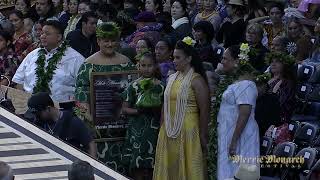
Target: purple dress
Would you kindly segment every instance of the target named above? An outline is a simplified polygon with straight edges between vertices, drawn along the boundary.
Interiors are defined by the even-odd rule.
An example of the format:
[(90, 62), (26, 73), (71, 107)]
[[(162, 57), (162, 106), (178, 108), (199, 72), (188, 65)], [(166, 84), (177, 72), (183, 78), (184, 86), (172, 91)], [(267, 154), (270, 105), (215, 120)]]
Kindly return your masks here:
[(162, 79), (161, 81), (166, 84), (167, 80), (169, 76), (168, 74), (170, 70), (172, 71), (176, 71), (175, 68), (175, 66), (173, 62), (171, 61), (167, 61), (165, 62), (159, 64), (159, 65), (161, 73)]

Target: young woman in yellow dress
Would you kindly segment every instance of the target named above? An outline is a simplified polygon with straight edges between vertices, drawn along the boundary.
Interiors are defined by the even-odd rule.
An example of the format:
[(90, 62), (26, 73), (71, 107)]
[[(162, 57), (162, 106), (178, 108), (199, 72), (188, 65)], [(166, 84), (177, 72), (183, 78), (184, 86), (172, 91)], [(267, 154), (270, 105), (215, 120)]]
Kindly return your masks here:
[(174, 61), (177, 72), (169, 77), (168, 83), (164, 94), (163, 117), (163, 121), (159, 133), (156, 153), (154, 174), (153, 176), (154, 180), (160, 180), (178, 179), (191, 180), (195, 179), (199, 180), (206, 179), (206, 170), (207, 137), (209, 113), (209, 91), (205, 73), (193, 47), (195, 41), (187, 37), (178, 42), (174, 51)]

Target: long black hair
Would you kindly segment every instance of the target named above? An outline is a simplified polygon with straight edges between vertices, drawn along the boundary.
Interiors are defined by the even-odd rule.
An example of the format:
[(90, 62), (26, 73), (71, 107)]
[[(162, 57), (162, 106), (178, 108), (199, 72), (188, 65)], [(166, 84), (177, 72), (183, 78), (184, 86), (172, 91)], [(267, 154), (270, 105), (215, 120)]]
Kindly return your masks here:
[(181, 40), (177, 42), (175, 49), (182, 50), (185, 54), (185, 55), (193, 57), (190, 64), (193, 68), (195, 72), (199, 74), (204, 78), (206, 82), (208, 82), (206, 74), (197, 52), (196, 51), (192, 46), (186, 44), (182, 41)]

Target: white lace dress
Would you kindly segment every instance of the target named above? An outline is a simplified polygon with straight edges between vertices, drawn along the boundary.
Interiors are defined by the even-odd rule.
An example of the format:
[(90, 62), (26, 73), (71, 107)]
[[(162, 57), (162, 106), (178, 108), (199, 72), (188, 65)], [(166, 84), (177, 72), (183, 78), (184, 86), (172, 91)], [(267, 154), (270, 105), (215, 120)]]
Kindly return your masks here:
[(218, 180), (223, 180), (229, 178), (233, 178), (240, 164), (240, 161), (236, 162), (229, 159), (229, 146), (236, 126), (239, 113), (239, 105), (244, 104), (248, 104), (252, 105), (252, 109), (247, 123), (237, 143), (236, 154), (243, 158), (246, 162), (241, 163), (246, 163), (255, 164), (258, 162), (253, 159), (250, 160), (249, 158), (255, 158), (259, 157), (260, 153), (259, 136), (259, 131), (258, 126), (254, 118), (255, 105), (258, 92), (254, 82), (245, 80), (231, 84), (223, 94), (222, 100), (218, 116)]

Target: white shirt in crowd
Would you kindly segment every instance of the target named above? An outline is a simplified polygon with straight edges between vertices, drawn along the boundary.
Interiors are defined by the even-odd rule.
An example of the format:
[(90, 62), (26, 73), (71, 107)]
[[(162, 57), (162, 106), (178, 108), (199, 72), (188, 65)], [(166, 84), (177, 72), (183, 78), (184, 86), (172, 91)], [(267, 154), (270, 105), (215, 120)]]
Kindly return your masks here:
[[(85, 59), (82, 55), (70, 47), (69, 46), (66, 50), (65, 54), (62, 58), (60, 62), (58, 63), (57, 68), (54, 73), (53, 77), (49, 85), (51, 92), (52, 99), (56, 102), (65, 102), (69, 101), (74, 98), (76, 79), (79, 68), (84, 63)], [(14, 76), (12, 81), (16, 83), (21, 84), (26, 92), (32, 93), (33, 89), (36, 84), (36, 69), (37, 67), (36, 62), (38, 58), (38, 52), (41, 48), (38, 48), (28, 54), (19, 67), (16, 72)], [(53, 49), (52, 51), (48, 52), (45, 56), (47, 60), (53, 56), (57, 49)], [(49, 64), (47, 61), (45, 67)]]

